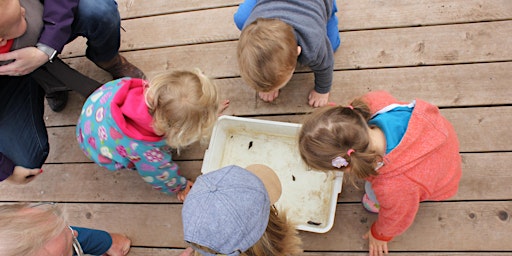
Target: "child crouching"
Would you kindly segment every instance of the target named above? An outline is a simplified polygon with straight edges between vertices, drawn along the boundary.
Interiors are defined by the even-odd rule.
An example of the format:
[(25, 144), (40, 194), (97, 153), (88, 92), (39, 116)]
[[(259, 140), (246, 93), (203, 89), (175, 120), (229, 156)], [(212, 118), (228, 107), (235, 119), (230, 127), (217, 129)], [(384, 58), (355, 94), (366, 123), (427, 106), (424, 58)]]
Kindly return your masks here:
[(87, 156), (98, 164), (110, 170), (116, 170), (125, 168), (136, 169), (143, 179), (156, 189), (168, 194), (177, 194), (178, 198), (183, 201), (191, 184), (186, 178), (182, 176), (179, 168), (172, 158), (171, 148), (179, 150), (197, 141), (206, 141), (219, 114), (219, 110), (223, 110), (228, 106), (229, 102), (225, 101), (220, 109), (217, 90), (213, 82), (198, 70), (194, 71), (176, 71), (164, 73), (156, 76), (149, 83), (145, 80), (127, 77), (112, 81), (102, 86), (89, 97), (83, 107), (76, 131), (77, 139), (82, 149)]

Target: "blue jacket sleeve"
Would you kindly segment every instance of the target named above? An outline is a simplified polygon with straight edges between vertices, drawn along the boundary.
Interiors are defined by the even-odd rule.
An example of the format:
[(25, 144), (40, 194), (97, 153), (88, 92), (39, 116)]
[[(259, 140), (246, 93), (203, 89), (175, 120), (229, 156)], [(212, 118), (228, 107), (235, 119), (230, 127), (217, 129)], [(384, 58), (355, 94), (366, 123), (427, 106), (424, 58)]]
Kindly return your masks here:
[(43, 3), (44, 7), (43, 12), (43, 19), (44, 25), (42, 33), (40, 37), (39, 42), (51, 47), (59, 52), (61, 52), (64, 46), (68, 41), (71, 35), (71, 26), (74, 20), (77, 11), (79, 0), (45, 0)]
[(110, 248), (112, 244), (112, 239), (109, 233), (99, 230), (77, 227), (72, 226), (72, 229), (78, 231), (78, 236), (77, 238), (85, 254), (98, 255), (102, 255), (107, 252)]
[(244, 2), (240, 4), (238, 9), (237, 11), (234, 15), (234, 21), (236, 25), (239, 30), (242, 30), (246, 21), (250, 15), (253, 9), (256, 4), (257, 0), (245, 0)]
[(3, 154), (0, 151), (0, 181), (2, 181), (6, 179), (13, 174), (14, 169), (15, 165), (12, 161)]

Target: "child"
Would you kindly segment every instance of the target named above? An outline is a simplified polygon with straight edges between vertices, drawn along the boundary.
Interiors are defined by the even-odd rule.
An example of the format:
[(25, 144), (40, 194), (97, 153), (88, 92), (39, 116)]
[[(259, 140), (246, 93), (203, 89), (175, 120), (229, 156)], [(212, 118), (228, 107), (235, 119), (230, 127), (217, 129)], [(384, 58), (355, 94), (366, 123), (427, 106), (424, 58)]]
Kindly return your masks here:
[(32, 206), (25, 204), (11, 204), (7, 205), (0, 205), (0, 255), (7, 256), (32, 255), (85, 255), (95, 255), (118, 256), (126, 255), (130, 249), (131, 242), (130, 239), (123, 235), (98, 230), (68, 226), (65, 219), (61, 216), (60, 209), (54, 204), (40, 204)]
[(309, 105), (315, 107), (323, 106), (327, 104), (332, 83), (334, 59), (333, 53), (338, 47), (340, 43), (338, 26), (336, 2), (332, 0), (310, 0), (306, 1), (300, 0), (246, 0), (239, 8), (234, 17), (237, 27), (242, 31), (238, 45), (238, 59), (241, 75), (245, 82), (259, 92), (259, 97), (265, 101), (271, 102), (279, 95), (279, 89), (283, 88), (291, 78), (295, 69), (297, 61), (303, 65), (309, 67), (314, 71), (315, 79), (315, 87), (310, 93), (308, 99)]
[(308, 165), (317, 170), (339, 170), (366, 181), (365, 188), (366, 192), (362, 201), (364, 207), (370, 212), (379, 213), (378, 219), (364, 237), (369, 239), (370, 255), (378, 255), (388, 252), (387, 242), (404, 232), (413, 222), (421, 201), (430, 200), (444, 200), (456, 194), (462, 173), (458, 139), (452, 126), (439, 112), (437, 107), (419, 99), (409, 103), (399, 102), (385, 91), (367, 93), (362, 98), (354, 100), (348, 107), (339, 106), (322, 108), (311, 115), (304, 123), (299, 134), (299, 148), (301, 156)]
[[(156, 189), (168, 194), (177, 193), (178, 199), (183, 201), (191, 183), (187, 186), (187, 179), (182, 177), (178, 166), (172, 161), (171, 148), (180, 149), (198, 141), (206, 141), (216, 120), (219, 113), (219, 102), (216, 87), (213, 82), (198, 70), (194, 71), (176, 71), (164, 73), (157, 76), (149, 83), (141, 79), (129, 78), (123, 78), (109, 82), (101, 87), (88, 98), (83, 107), (81, 116), (77, 124), (76, 135), (81, 148), (90, 159), (110, 170), (116, 170), (124, 168), (136, 169), (146, 182), (150, 183)], [(221, 111), (227, 107), (229, 102), (225, 101), (222, 106)]]
[[(293, 225), (289, 222), (284, 214), (279, 214), (273, 204), (279, 199), (282, 190), (279, 179), (272, 169), (264, 165), (256, 164), (243, 168), (234, 165), (225, 167), (218, 170), (207, 173), (198, 177), (184, 203), (182, 213), (185, 240), (192, 245), (196, 255), (236, 255), (259, 256), (272, 255), (276, 256), (285, 255), (297, 255), (302, 252), (300, 239)], [(188, 248), (183, 255), (191, 252)]]

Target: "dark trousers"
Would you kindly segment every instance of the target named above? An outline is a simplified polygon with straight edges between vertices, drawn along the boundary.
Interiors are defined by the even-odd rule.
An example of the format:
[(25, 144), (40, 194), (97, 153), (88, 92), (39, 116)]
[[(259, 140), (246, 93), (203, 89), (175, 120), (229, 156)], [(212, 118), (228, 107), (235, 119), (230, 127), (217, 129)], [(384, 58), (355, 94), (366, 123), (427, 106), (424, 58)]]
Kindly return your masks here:
[(49, 151), (48, 137), (43, 117), (44, 111), (44, 91), (29, 75), (18, 77), (0, 76), (0, 151), (17, 165), (23, 166), (27, 168), (40, 168), (47, 158)]

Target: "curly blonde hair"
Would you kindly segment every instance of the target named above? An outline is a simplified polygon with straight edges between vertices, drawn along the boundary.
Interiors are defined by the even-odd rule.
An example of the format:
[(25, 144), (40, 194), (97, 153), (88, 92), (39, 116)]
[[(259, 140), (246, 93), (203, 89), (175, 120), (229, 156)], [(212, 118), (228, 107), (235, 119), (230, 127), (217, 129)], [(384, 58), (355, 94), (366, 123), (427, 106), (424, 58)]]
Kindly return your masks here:
[(219, 102), (216, 84), (197, 69), (193, 71), (182, 70), (163, 73), (156, 76), (149, 82), (150, 85), (146, 92), (146, 99), (150, 112), (153, 117), (153, 128), (156, 132), (165, 136), (167, 144), (172, 147), (178, 149), (185, 147), (197, 141), (204, 143), (208, 140), (214, 124), (218, 116)]
[(237, 52), (238, 60), (241, 76), (248, 85), (260, 92), (268, 92), (274, 90), (285, 82), (291, 72), (295, 69), (297, 62), (297, 43), (294, 32), (292, 27), (279, 19), (274, 19), (258, 18), (252, 23), (245, 27), (241, 33), (238, 44)]
[(0, 205), (0, 255), (6, 256), (33, 255), (40, 250), (51, 240), (58, 236), (67, 226), (66, 221), (60, 216), (60, 212), (54, 208), (46, 208), (31, 209), (28, 204), (14, 204), (10, 205)]
[[(266, 256), (270, 255), (277, 256), (299, 255), (303, 252), (302, 247), (302, 242), (293, 224), (287, 219), (286, 215), (282, 213), (278, 213), (277, 209), (273, 205), (270, 210), (269, 221), (265, 232), (258, 242), (246, 251), (239, 254), (242, 256)], [(192, 243), (192, 245), (206, 252), (214, 254), (218, 254), (218, 253), (206, 247)], [(195, 251), (194, 255), (201, 256), (199, 252)]]
[[(370, 145), (369, 127), (367, 123), (371, 116), (368, 105), (360, 99), (356, 99), (349, 105), (352, 107), (334, 106), (328, 106), (316, 110), (305, 119), (300, 130), (298, 142), (300, 155), (306, 164), (317, 170), (329, 170), (342, 171), (346, 168), (350, 168), (350, 177), (364, 178), (376, 175), (375, 166), (382, 158)], [(333, 166), (332, 160), (339, 156), (342, 157), (348, 162), (348, 166), (339, 168)], [(350, 148), (354, 151), (349, 153)]]

